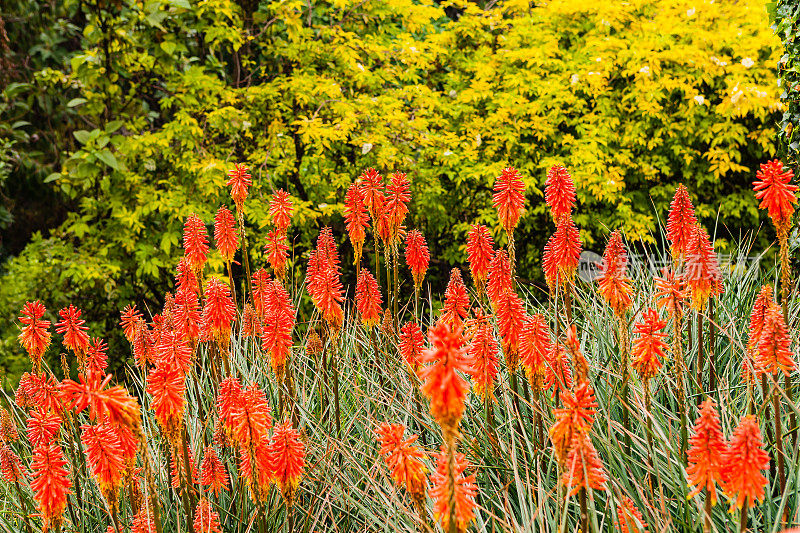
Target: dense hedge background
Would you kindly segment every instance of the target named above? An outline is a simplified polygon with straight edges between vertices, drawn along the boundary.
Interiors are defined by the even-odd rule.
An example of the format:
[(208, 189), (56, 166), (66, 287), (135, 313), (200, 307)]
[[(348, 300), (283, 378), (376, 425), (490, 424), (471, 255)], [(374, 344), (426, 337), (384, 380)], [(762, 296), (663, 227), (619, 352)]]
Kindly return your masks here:
[(297, 267), (319, 227), (331, 223), (342, 236), (341, 208), (346, 187), (365, 167), (407, 171), (413, 183), (412, 225), (424, 231), (434, 255), (432, 283), (441, 283), (451, 263), (463, 262), (465, 233), (471, 220), (494, 221), (490, 187), (503, 166), (517, 166), (526, 178), (530, 207), (517, 233), (521, 276), (540, 280), (540, 252), (551, 228), (541, 198), (546, 169), (555, 162), (569, 166), (576, 181), (580, 206), (577, 218), (587, 249), (601, 250), (609, 228), (623, 227), (628, 240), (646, 243), (658, 238), (656, 224), (679, 182), (687, 183), (703, 222), (718, 235), (718, 249), (759, 224), (750, 184), (759, 163), (776, 154), (781, 107), (775, 69), (783, 53), (763, 0), (722, 1), (634, 0), (627, 2), (588, 2), (584, 0), (453, 2), (393, 0), (238, 0), (7, 0), (0, 13), (0, 364), (13, 378), (27, 365), (16, 340), (15, 318), (26, 299), (42, 299), (54, 320), (57, 309), (73, 301), (110, 343), (113, 364), (123, 364), (128, 353), (116, 330), (119, 309), (133, 301), (152, 307), (171, 286), (173, 269), (181, 253), (182, 221), (194, 210), (211, 225), (214, 204), (230, 203), (223, 186), (226, 170), (239, 160), (253, 168), (254, 185), (248, 211), (254, 264), (260, 264), (266, 200), (275, 188), (287, 188), (300, 210), (292, 230)]

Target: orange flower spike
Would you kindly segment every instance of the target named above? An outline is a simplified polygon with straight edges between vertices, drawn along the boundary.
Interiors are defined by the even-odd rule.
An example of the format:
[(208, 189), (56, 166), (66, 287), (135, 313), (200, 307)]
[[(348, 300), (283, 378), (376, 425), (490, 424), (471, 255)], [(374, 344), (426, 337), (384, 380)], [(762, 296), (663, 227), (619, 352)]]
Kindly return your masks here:
[(789, 375), (797, 368), (790, 347), (791, 339), (780, 308), (776, 303), (772, 302), (766, 309), (761, 337), (758, 346), (758, 355), (756, 361), (758, 369), (775, 375), (781, 370), (785, 375)]
[(573, 283), (581, 251), (581, 240), (579, 230), (570, 217), (563, 217), (558, 223), (556, 231), (545, 244), (543, 267), (548, 286), (553, 290), (557, 286), (563, 287)]
[(156, 533), (156, 529), (152, 512), (147, 505), (143, 505), (133, 518), (131, 525), (131, 533)]
[(413, 497), (423, 497), (426, 489), (425, 482), (427, 469), (423, 461), (424, 453), (415, 443), (419, 437), (415, 433), (404, 439), (406, 428), (403, 424), (391, 424), (384, 422), (376, 430), (380, 447), (379, 452), (384, 458), (391, 472), (392, 478), (397, 485), (405, 488)]
[(795, 210), (794, 206), (797, 202), (796, 194), (798, 187), (790, 183), (794, 175), (792, 169), (785, 169), (781, 161), (777, 159), (761, 164), (753, 186), (756, 198), (761, 200), (759, 208), (766, 209), (776, 228), (780, 231), (787, 231), (791, 221), (791, 217)]
[(0, 406), (0, 442), (5, 443), (9, 443), (16, 442), (19, 437), (16, 425), (10, 413)]
[(655, 292), (653, 296), (654, 300), (659, 307), (666, 308), (669, 317), (674, 319), (682, 317), (688, 293), (682, 275), (675, 275), (669, 268), (664, 268), (662, 272), (662, 277), (655, 276)]
[(673, 259), (676, 261), (680, 261), (686, 258), (688, 249), (694, 233), (694, 228), (697, 222), (695, 211), (687, 190), (683, 184), (679, 184), (676, 190), (673, 200), (670, 205), (670, 209), (667, 222), (667, 237), (671, 244)]
[(269, 215), (276, 230), (278, 233), (285, 235), (290, 225), (292, 216), (294, 211), (293, 204), (288, 193), (281, 188), (273, 193), (269, 207)]
[(707, 233), (702, 227), (696, 224), (692, 238), (686, 252), (686, 281), (691, 294), (692, 308), (699, 310), (704, 309), (709, 298), (720, 295), (723, 291), (721, 274), (719, 268), (715, 251)]
[(498, 305), (500, 297), (504, 292), (513, 290), (513, 280), (510, 260), (505, 250), (497, 250), (494, 254), (490, 262), (488, 273), (487, 293), (491, 302), (494, 307)]
[(415, 229), (407, 233), (405, 255), (406, 263), (410, 268), (414, 281), (415, 289), (419, 289), (429, 266), (430, 254), (424, 236), (420, 231)]
[(201, 318), (201, 313), (197, 296), (190, 294), (184, 294), (178, 293), (175, 298), (175, 320), (176, 322), (175, 331), (178, 336), (186, 339), (191, 346), (195, 345), (197, 340), (201, 334), (200, 326)]
[(757, 501), (763, 501), (767, 480), (763, 473), (769, 466), (769, 456), (763, 449), (763, 444), (760, 430), (757, 421), (754, 416), (750, 415), (742, 418), (730, 439), (727, 451), (724, 456), (723, 469), (724, 491), (733, 501), (730, 508), (731, 512), (745, 504), (751, 507)]
[[(464, 533), (475, 516), (474, 512), (476, 504), (475, 499), (477, 495), (476, 478), (474, 474), (464, 475), (468, 465), (465, 455), (461, 453), (454, 453), (454, 475), (453, 498), (455, 502), (455, 518), (456, 528), (459, 533)], [(448, 466), (448, 460), (447, 453), (443, 450), (436, 455), (436, 469), (431, 476), (432, 489), (431, 496), (434, 501), (434, 515), (439, 521), (444, 531), (449, 531), (451, 518)]]
[(227, 471), (224, 465), (220, 460), (215, 450), (210, 446), (205, 448), (203, 459), (200, 466), (200, 481), (203, 486), (211, 487), (211, 491), (218, 497), (223, 490), (228, 491), (228, 476)]
[(252, 274), (252, 285), (253, 305), (259, 318), (264, 319), (267, 308), (267, 295), (272, 281), (270, 275), (265, 269), (261, 268)]
[(498, 345), (493, 333), (493, 329), (488, 317), (481, 310), (476, 308), (475, 317), (470, 324), (472, 335), (467, 354), (467, 358), (471, 366), (469, 373), (473, 379), (475, 393), (484, 398), (492, 399), (494, 384), (497, 378), (498, 370), (497, 361)]
[(392, 241), (396, 242), (399, 236), (404, 221), (409, 211), (408, 204), (411, 198), (410, 191), (410, 183), (405, 173), (401, 172), (396, 172), (390, 175), (388, 184), (386, 188), (386, 210), (391, 231)]
[(297, 430), (292, 427), (291, 422), (287, 422), (275, 426), (273, 434), (268, 450), (270, 461), (273, 466), (273, 477), (288, 506), (292, 505), (294, 497), (299, 485), (305, 465), (306, 450)]
[(261, 335), (262, 350), (269, 353), (272, 368), (279, 380), (283, 380), (286, 362), (291, 352), (292, 342), (292, 334), (295, 324), (295, 310), (292, 305), (291, 299), (281, 283), (274, 279), (271, 290), (267, 294), (267, 309)]
[(366, 235), (365, 231), (369, 223), (369, 215), (365, 203), (365, 196), (360, 183), (352, 183), (348, 189), (345, 200), (344, 215), (347, 230), (354, 250), (355, 262), (359, 260), (362, 255), (362, 250)]
[(439, 321), (429, 332), (429, 341), (432, 347), (423, 352), (422, 361), (430, 364), (422, 369), (420, 373), (423, 381), (421, 388), (423, 392), (430, 400), (430, 413), (437, 421), (445, 434), (454, 434), (463, 415), (465, 407), (464, 403), (468, 389), (468, 384), (456, 371), (468, 372), (469, 366), (465, 360), (465, 348), (463, 344), (462, 331), (460, 327), (452, 328), (447, 322)]
[(0, 474), (5, 481), (10, 484), (21, 482), (25, 477), (26, 473), (20, 459), (14, 451), (7, 445), (2, 445), (0, 448)]
[(184, 237), (183, 244), (185, 252), (185, 256), (191, 269), (196, 275), (201, 272), (206, 262), (209, 249), (208, 242), (208, 236), (206, 226), (196, 214), (191, 214), (187, 219), (184, 226)]
[(571, 488), (569, 495), (576, 495), (580, 489), (606, 490), (606, 484), (607, 478), (601, 461), (588, 435), (580, 432), (576, 432), (571, 443), (563, 477), (564, 484)]
[(467, 237), (467, 258), (472, 276), (477, 289), (482, 294), (490, 268), (490, 264), (494, 255), (494, 244), (490, 230), (486, 226), (477, 224), (472, 224)]
[(241, 403), (241, 398), (243, 394), (243, 388), (240, 381), (236, 378), (232, 377), (227, 377), (220, 384), (216, 404), (220, 421), (227, 431), (229, 435), (233, 436), (234, 420), (237, 411)]
[(618, 525), (621, 533), (647, 533), (647, 526), (641, 513), (631, 499), (625, 496), (617, 507)]
[(54, 444), (38, 447), (34, 450), (31, 465), (33, 478), (31, 484), (40, 514), (43, 521), (43, 530), (58, 530), (61, 524), (67, 501), (67, 496), (72, 485), (66, 468), (67, 464), (60, 447)]
[(576, 189), (573, 181), (567, 169), (560, 165), (555, 165), (548, 170), (545, 186), (545, 201), (550, 208), (553, 219), (557, 223), (563, 216), (570, 216), (576, 201)]
[(511, 236), (519, 221), (524, 210), (525, 198), (524, 194), (525, 190), (525, 186), (518, 171), (513, 168), (506, 168), (501, 171), (501, 175), (497, 178), (494, 185), (493, 204), (498, 211), (498, 217), (502, 226), (508, 235)]
[(707, 399), (701, 404), (700, 415), (695, 423), (693, 434), (690, 439), (690, 447), (687, 453), (689, 465), (687, 471), (689, 483), (695, 487), (689, 495), (690, 498), (700, 493), (703, 489), (707, 491), (713, 505), (717, 502), (716, 483), (721, 483), (724, 478), (723, 468), (727, 445), (721, 430), (719, 419), (713, 400)]
[(231, 263), (239, 245), (237, 233), (235, 227), (235, 220), (234, 216), (227, 207), (221, 205), (215, 216), (214, 237), (217, 249), (225, 262)]
[(232, 412), (233, 436), (242, 449), (248, 450), (252, 447), (256, 447), (262, 442), (266, 442), (272, 425), (272, 420), (268, 403), (264, 392), (255, 384), (251, 384), (243, 390), (239, 397), (239, 406)]
[(663, 331), (666, 326), (666, 321), (661, 320), (655, 310), (650, 308), (643, 313), (641, 320), (634, 325), (634, 332), (637, 336), (633, 342), (632, 353), (633, 359), (632, 364), (642, 380), (648, 380), (653, 378), (661, 367), (667, 345), (663, 340), (667, 334)]
[(89, 345), (88, 327), (84, 326), (85, 320), (81, 320), (81, 311), (70, 304), (69, 307), (61, 309), (59, 313), (61, 320), (55, 324), (56, 332), (60, 334), (64, 335), (64, 345), (77, 354), (84, 354)]
[(381, 308), (382, 302), (382, 298), (380, 289), (374, 277), (366, 268), (362, 268), (359, 274), (356, 289), (356, 306), (362, 321), (366, 328), (371, 328), (375, 326), (380, 322), (382, 312)]
[(129, 342), (133, 343), (135, 333), (138, 322), (144, 318), (134, 304), (126, 306), (121, 314), (121, 318), (120, 325), (126, 338)]
[(192, 355), (193, 351), (185, 339), (171, 331), (163, 333), (156, 348), (156, 366), (175, 367), (183, 374), (187, 374), (191, 368), (193, 363)]
[(621, 233), (617, 230), (612, 233), (608, 243), (603, 257), (601, 274), (598, 283), (598, 291), (607, 302), (617, 316), (622, 316), (628, 311), (632, 302), (631, 298), (633, 291), (631, 282), (626, 273), (627, 267), (627, 255), (622, 240)]
[(92, 338), (88, 346), (86, 354), (86, 369), (88, 374), (97, 374), (101, 377), (103, 376), (108, 365), (107, 360), (107, 350), (108, 346), (104, 340), (99, 338)]
[(88, 463), (97, 484), (110, 507), (115, 510), (117, 503), (117, 494), (121, 485), (125, 464), (123, 450), (118, 435), (112, 426), (107, 423), (96, 425), (83, 425), (81, 439)]
[(594, 421), (595, 410), (598, 406), (595, 397), (593, 388), (586, 382), (582, 382), (572, 391), (564, 391), (562, 397), (564, 407), (554, 409), (555, 421), (549, 430), (550, 439), (553, 444), (556, 457), (560, 463), (564, 465), (569, 453), (575, 434), (588, 434)]
[(194, 515), (195, 515), (193, 526), (194, 533), (220, 533), (222, 532), (219, 520), (219, 514), (213, 510), (209, 501), (202, 496), (196, 507)]
[(344, 299), (339, 268), (340, 263), (335, 241), (330, 228), (325, 226), (320, 232), (315, 249), (309, 258), (306, 279), (307, 290), (317, 308), (321, 313), (324, 319), (334, 331), (338, 331), (343, 321), (343, 310), (341, 304)]
[(206, 284), (205, 293), (205, 302), (202, 310), (201, 321), (201, 339), (205, 341), (216, 341), (219, 346), (226, 349), (230, 342), (231, 325), (235, 317), (236, 311), (232, 300), (229, 286), (216, 278), (210, 278)]
[(385, 201), (384, 190), (384, 185), (382, 176), (374, 169), (370, 168), (363, 172), (359, 178), (364, 196), (364, 201), (369, 213), (372, 218), (376, 224), (380, 214), (383, 210)]
[(515, 291), (507, 290), (500, 297), (496, 307), (497, 322), (507, 366), (510, 373), (515, 373), (519, 364), (519, 349), (520, 337), (525, 321), (524, 304)]
[(40, 368), (42, 356), (50, 344), (51, 335), (49, 331), (50, 321), (42, 319), (46, 310), (43, 304), (39, 301), (26, 302), (22, 310), (23, 316), (18, 318), (22, 324), (21, 332), (18, 338), (22, 346), (28, 353), (33, 362), (34, 372), (38, 372)]
[(243, 212), (244, 202), (248, 195), (248, 189), (252, 184), (252, 180), (249, 169), (246, 165), (237, 163), (228, 173), (229, 178), (226, 184), (231, 187), (231, 197), (235, 204), (237, 211)]
[(470, 304), (470, 300), (459, 269), (453, 267), (445, 294), (445, 299), (442, 310), (442, 315), (441, 319), (445, 321), (453, 328), (460, 328), (467, 316)]
[[(179, 488), (186, 477), (183, 454), (179, 451), (178, 452), (177, 457), (173, 450), (170, 454), (170, 462), (171, 486), (174, 488)], [(191, 448), (188, 448), (188, 456), (190, 468), (191, 482), (193, 485), (198, 483), (198, 476)]]
[(176, 294), (181, 294), (190, 295), (196, 298), (199, 296), (200, 287), (197, 275), (192, 268), (189, 261), (185, 256), (179, 260), (176, 269), (175, 281), (176, 283)]
[(57, 440), (61, 425), (61, 417), (50, 411), (37, 409), (30, 412), (30, 417), (26, 423), (26, 435), (33, 448), (46, 445), (53, 441)]
[(754, 302), (750, 316), (750, 327), (748, 343), (747, 347), (749, 352), (754, 353), (758, 350), (762, 335), (766, 315), (769, 307), (775, 303), (772, 294), (772, 287), (769, 285), (763, 285)]
[(548, 363), (548, 356), (552, 348), (550, 337), (550, 331), (545, 318), (540, 314), (536, 314), (526, 319), (519, 344), (520, 361), (525, 369), (532, 386), (537, 390), (541, 390), (544, 386)]
[(411, 371), (415, 374), (419, 372), (424, 345), (424, 336), (418, 325), (414, 321), (406, 324), (401, 328), (399, 340), (399, 347), (401, 355)]
[(147, 375), (147, 391), (153, 398), (151, 405), (157, 420), (161, 426), (166, 438), (172, 445), (177, 445), (180, 435), (185, 404), (185, 397), (186, 387), (184, 374), (176, 367), (162, 366), (158, 365)]
[(267, 234), (265, 249), (268, 261), (273, 270), (275, 277), (281, 279), (285, 278), (289, 246), (287, 243), (286, 235), (278, 230), (275, 230)]
[(552, 389), (553, 393), (557, 390), (563, 392), (572, 388), (573, 381), (570, 367), (570, 363), (566, 348), (559, 342), (551, 343), (550, 354), (548, 354), (547, 371), (544, 384), (544, 389)]

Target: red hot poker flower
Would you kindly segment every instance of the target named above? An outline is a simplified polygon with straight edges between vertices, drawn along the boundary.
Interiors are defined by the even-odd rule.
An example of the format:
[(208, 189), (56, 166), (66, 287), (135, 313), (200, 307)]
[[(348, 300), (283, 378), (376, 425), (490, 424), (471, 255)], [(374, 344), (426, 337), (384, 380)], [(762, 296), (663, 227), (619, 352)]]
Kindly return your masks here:
[(325, 226), (320, 232), (316, 248), (312, 253), (309, 259), (306, 277), (306, 284), (308, 292), (317, 308), (321, 313), (324, 319), (333, 331), (338, 331), (343, 321), (343, 311), (341, 304), (344, 299), (339, 269), (339, 259), (335, 241), (330, 228)]
[(470, 374), (473, 379), (475, 393), (484, 398), (493, 399), (493, 389), (498, 372), (497, 361), (498, 345), (493, 333), (493, 329), (488, 316), (484, 315), (481, 310), (476, 308), (475, 313), (475, 318), (470, 322), (469, 327), (472, 332), (470, 345), (468, 349), (467, 358), (471, 367)]
[(35, 409), (31, 412), (31, 416), (26, 423), (26, 433), (29, 441), (34, 448), (47, 445), (57, 439), (61, 424), (61, 417), (58, 415), (48, 410)]
[(178, 336), (186, 339), (191, 346), (194, 346), (201, 333), (200, 327), (201, 315), (197, 295), (178, 293), (175, 298), (175, 312), (174, 316), (175, 322), (175, 331)]
[(623, 316), (631, 306), (631, 296), (633, 291), (630, 280), (627, 276), (627, 255), (621, 237), (621, 233), (617, 230), (612, 233), (604, 254), (601, 276), (598, 283), (598, 290), (617, 316)]
[(749, 338), (747, 347), (749, 352), (753, 353), (757, 352), (761, 339), (764, 326), (765, 318), (768, 308), (775, 303), (772, 294), (772, 287), (769, 285), (763, 285), (754, 302), (750, 317), (750, 327)]
[(758, 346), (759, 350), (756, 361), (759, 369), (772, 374), (776, 374), (780, 371), (789, 376), (796, 368), (796, 364), (792, 357), (792, 353), (790, 348), (791, 340), (788, 330), (779, 306), (773, 302), (767, 308), (764, 317), (763, 328)]
[(469, 297), (459, 269), (455, 268), (451, 270), (450, 280), (445, 292), (445, 301), (443, 305), (441, 319), (447, 323), (453, 328), (460, 328), (468, 314), (470, 303)]
[(229, 286), (215, 278), (210, 278), (206, 284), (205, 293), (205, 301), (202, 312), (201, 323), (201, 338), (205, 341), (216, 341), (219, 346), (226, 350), (230, 340), (231, 325), (234, 319), (236, 311), (231, 296)]
[(261, 442), (268, 442), (269, 432), (272, 427), (272, 419), (270, 415), (269, 408), (265, 393), (255, 384), (251, 384), (243, 390), (239, 397), (239, 402), (237, 407), (232, 410), (231, 417), (233, 428), (233, 437), (243, 450), (255, 449)]
[(679, 184), (676, 190), (673, 200), (671, 204), (667, 222), (667, 237), (671, 244), (672, 254), (675, 261), (681, 261), (686, 258), (687, 252), (694, 233), (694, 228), (697, 223), (695, 211), (687, 190), (683, 184)]
[(127, 305), (121, 314), (121, 318), (120, 325), (126, 338), (129, 342), (133, 343), (135, 333), (138, 322), (144, 318), (135, 305)]
[(595, 410), (598, 406), (593, 389), (588, 382), (583, 381), (571, 392), (565, 390), (562, 397), (564, 407), (554, 409), (555, 421), (549, 430), (549, 434), (557, 460), (564, 466), (567, 459), (575, 434), (588, 434), (594, 421)]
[(197, 215), (191, 214), (187, 219), (184, 226), (184, 239), (183, 243), (185, 252), (185, 256), (192, 270), (197, 274), (202, 270), (206, 262), (209, 249), (208, 242), (208, 236), (206, 226)]
[(715, 251), (707, 233), (702, 227), (696, 224), (693, 235), (686, 252), (686, 276), (687, 284), (691, 292), (692, 308), (699, 310), (703, 310), (708, 300), (723, 293), (722, 281)]
[(467, 243), (467, 258), (475, 285), (480, 294), (483, 292), (489, 269), (494, 253), (494, 244), (490, 230), (485, 225), (473, 224), (468, 232)]
[(275, 230), (267, 234), (265, 249), (268, 261), (273, 270), (275, 277), (279, 279), (285, 279), (286, 273), (286, 266), (288, 259), (288, 253), (289, 247), (287, 243), (286, 235), (278, 230)]
[(592, 443), (588, 434), (576, 433), (571, 444), (563, 477), (564, 484), (571, 488), (570, 495), (576, 495), (582, 489), (606, 490), (606, 475), (601, 461)]
[(215, 216), (214, 237), (218, 251), (223, 258), (225, 262), (229, 263), (233, 261), (233, 258), (239, 246), (237, 233), (235, 227), (235, 220), (233, 215), (227, 207), (221, 206)]
[(708, 399), (701, 404), (700, 415), (694, 425), (694, 433), (690, 439), (690, 447), (687, 453), (689, 464), (687, 471), (689, 483), (695, 487), (689, 495), (690, 497), (699, 494), (704, 488), (711, 499), (712, 505), (716, 503), (716, 483), (721, 483), (724, 478), (723, 467), (727, 447), (720, 426), (719, 418), (712, 400)]
[(222, 532), (219, 520), (219, 514), (213, 510), (209, 501), (202, 496), (197, 505), (195, 512), (195, 516), (193, 525), (194, 533), (220, 533)]
[(236, 206), (237, 211), (243, 212), (244, 202), (248, 195), (248, 188), (252, 185), (252, 181), (249, 169), (246, 165), (236, 163), (233, 170), (228, 171), (228, 178), (227, 185), (231, 187), (231, 196)]
[(228, 475), (225, 466), (220, 460), (215, 450), (209, 446), (205, 450), (203, 459), (200, 468), (201, 471), (200, 478), (202, 485), (211, 487), (211, 490), (218, 498), (222, 490), (228, 490)]
[(525, 320), (524, 304), (515, 291), (507, 290), (500, 297), (496, 306), (496, 310), (498, 325), (498, 329), (501, 336), (503, 350), (505, 357), (509, 373), (515, 373), (519, 363), (519, 346), (520, 338)]
[(723, 469), (724, 491), (733, 501), (730, 512), (747, 504), (749, 508), (757, 501), (763, 500), (767, 483), (763, 473), (769, 466), (769, 456), (763, 449), (763, 443), (758, 423), (753, 415), (743, 417), (730, 439), (727, 452), (724, 457)]
[(545, 247), (543, 265), (546, 279), (552, 291), (557, 286), (563, 287), (573, 283), (581, 251), (581, 241), (579, 231), (570, 217), (562, 217), (558, 224), (555, 232), (548, 241)]
[(273, 193), (270, 203), (269, 210), (269, 215), (277, 232), (285, 235), (291, 222), (291, 218), (293, 214), (293, 204), (288, 193), (281, 188)]
[(0, 408), (0, 442), (5, 443), (9, 443), (17, 441), (19, 437), (15, 423), (8, 411), (1, 407)]
[(158, 421), (168, 441), (174, 445), (178, 443), (185, 404), (186, 383), (184, 374), (176, 367), (158, 365), (147, 375), (147, 391), (153, 398), (151, 406)]
[(195, 297), (199, 296), (200, 286), (197, 275), (192, 268), (189, 261), (185, 256), (179, 260), (176, 269), (176, 274), (175, 278), (176, 286), (176, 294), (181, 294), (190, 295)]
[(574, 208), (576, 199), (576, 190), (572, 179), (567, 169), (560, 165), (555, 165), (548, 170), (545, 188), (545, 199), (547, 204), (550, 208), (554, 221), (558, 222), (562, 217), (571, 215), (572, 209)]
[(430, 256), (427, 244), (423, 235), (420, 231), (415, 229), (407, 233), (406, 240), (406, 247), (405, 254), (406, 262), (411, 270), (414, 281), (415, 289), (419, 289), (421, 285), (428, 268)]
[(487, 293), (491, 302), (494, 307), (498, 305), (500, 297), (504, 292), (513, 290), (513, 281), (511, 263), (505, 250), (498, 250), (491, 259), (488, 271), (488, 276)]
[(621, 533), (647, 533), (647, 526), (641, 513), (631, 499), (625, 496), (620, 503), (617, 508), (618, 525)]
[(157, 357), (156, 364), (167, 367), (176, 367), (180, 372), (184, 374), (188, 373), (192, 366), (192, 359), (193, 351), (184, 338), (183, 338), (171, 331), (168, 331), (162, 334), (156, 349)]
[(397, 485), (405, 488), (415, 498), (424, 497), (425, 491), (425, 474), (427, 470), (423, 461), (424, 453), (415, 443), (419, 436), (413, 434), (404, 439), (406, 428), (403, 424), (391, 424), (384, 422), (376, 430), (380, 447), (379, 451), (391, 471), (392, 478)]
[(270, 275), (265, 269), (261, 268), (252, 274), (252, 285), (253, 305), (258, 316), (263, 319), (267, 309), (267, 295), (272, 281)]
[(89, 418), (93, 421), (101, 421), (107, 418), (112, 423), (124, 425), (131, 429), (138, 429), (140, 425), (140, 411), (138, 401), (129, 394), (126, 389), (119, 385), (106, 388), (113, 376), (106, 375), (101, 381), (99, 376), (90, 376), (86, 379), (79, 374), (79, 382), (65, 379), (58, 387), (66, 407), (75, 410), (76, 414), (89, 407)]
[(411, 371), (415, 374), (419, 372), (422, 354), (424, 347), (424, 336), (418, 325), (414, 321), (404, 325), (401, 329), (399, 340), (399, 346), (401, 355)]
[(357, 263), (362, 254), (362, 249), (366, 234), (365, 231), (369, 222), (369, 215), (366, 208), (365, 201), (365, 195), (359, 183), (352, 183), (348, 189), (345, 200), (344, 215), (347, 230), (355, 253), (355, 260)]
[(782, 162), (776, 158), (775, 160), (762, 164), (756, 176), (756, 180), (753, 185), (753, 189), (756, 193), (755, 197), (761, 201), (759, 208), (768, 210), (769, 215), (777, 229), (785, 232), (789, 226), (791, 217), (794, 212), (797, 201), (796, 193), (799, 187), (790, 183), (793, 177), (793, 170), (784, 168)]
[(243, 388), (239, 380), (233, 377), (227, 377), (220, 383), (218, 396), (216, 402), (217, 409), (219, 414), (219, 419), (229, 435), (233, 437), (234, 423), (235, 414), (240, 405), (243, 392)]
[(273, 466), (273, 475), (276, 483), (288, 505), (291, 507), (305, 467), (305, 458), (306, 454), (305, 447), (298, 432), (292, 426), (290, 421), (275, 426), (268, 450), (270, 461)]
[(55, 324), (57, 333), (64, 335), (64, 344), (70, 349), (77, 354), (84, 354), (89, 344), (88, 327), (84, 326), (85, 320), (80, 319), (81, 315), (81, 311), (70, 304), (69, 308), (63, 308), (58, 312), (62, 320)]
[(494, 184), (493, 204), (498, 211), (498, 217), (502, 226), (508, 235), (511, 236), (519, 221), (524, 210), (525, 196), (524, 197), (525, 186), (518, 171), (513, 168), (504, 168)]
[(468, 389), (468, 384), (456, 371), (468, 372), (469, 367), (465, 360), (465, 348), (463, 344), (461, 327), (451, 328), (447, 322), (440, 321), (429, 331), (429, 340), (432, 347), (423, 353), (423, 362), (431, 364), (423, 368), (420, 373), (423, 380), (422, 391), (430, 400), (430, 411), (441, 427), (446, 436), (455, 434), (465, 408), (464, 403)]
[(60, 447), (54, 444), (47, 446), (40, 446), (34, 450), (31, 466), (33, 477), (31, 484), (39, 511), (42, 517), (44, 530), (58, 530), (61, 524), (67, 501), (67, 496), (72, 485), (69, 478), (69, 474), (66, 468), (67, 464)]
[(653, 296), (656, 303), (659, 307), (667, 309), (668, 316), (678, 320), (682, 317), (686, 300), (688, 295), (683, 278), (680, 274), (676, 276), (669, 268), (664, 268), (662, 272), (662, 277), (654, 277), (656, 291)]
[(476, 478), (474, 474), (464, 475), (468, 465), (465, 455), (460, 453), (454, 453), (454, 475), (453, 498), (455, 502), (455, 517), (451, 517), (449, 480), (448, 469), (448, 456), (444, 449), (436, 455), (437, 469), (431, 476), (432, 487), (431, 496), (434, 500), (434, 515), (440, 522), (444, 531), (449, 530), (451, 520), (455, 519), (456, 529), (459, 533), (465, 532), (470, 523), (474, 519), (475, 499), (477, 492)]
[(0, 446), (0, 474), (7, 483), (11, 484), (21, 482), (26, 475), (20, 459), (16, 454), (9, 446), (4, 444), (5, 445)]
[(528, 317), (524, 324), (519, 346), (520, 360), (534, 389), (538, 391), (543, 388), (548, 366), (547, 359), (552, 347), (549, 328), (543, 315), (536, 314), (532, 317)]
[(405, 173), (400, 172), (396, 172), (390, 175), (389, 183), (386, 188), (386, 209), (393, 242), (397, 242), (403, 222), (409, 211), (408, 206), (411, 197), (410, 192), (410, 184)]
[(380, 213), (383, 211), (385, 200), (383, 178), (375, 169), (371, 168), (363, 172), (359, 178), (364, 196), (364, 200), (369, 213), (373, 220), (373, 223), (376, 223)]
[(49, 331), (50, 321), (42, 319), (46, 310), (43, 304), (39, 301), (26, 302), (22, 310), (23, 316), (18, 318), (23, 325), (22, 330), (18, 338), (22, 346), (28, 353), (33, 363), (35, 373), (39, 373), (42, 356), (50, 344), (51, 335)]
[(362, 268), (359, 274), (356, 289), (356, 305), (363, 324), (369, 329), (375, 326), (380, 322), (382, 312), (381, 308), (382, 300), (380, 289), (374, 277), (366, 268)]
[(666, 321), (661, 320), (655, 310), (651, 308), (644, 312), (641, 320), (634, 325), (634, 331), (637, 336), (634, 341), (632, 351), (634, 368), (643, 380), (648, 380), (654, 378), (661, 366), (667, 346), (663, 339), (667, 336), (664, 332)]
[(124, 471), (124, 460), (123, 449), (116, 431), (110, 424), (105, 423), (97, 425), (83, 425), (81, 439), (92, 474), (101, 492), (112, 510), (117, 508), (117, 494), (121, 485)]
[(271, 366), (279, 380), (283, 380), (287, 358), (290, 354), (292, 345), (292, 334), (295, 324), (295, 310), (292, 305), (291, 299), (281, 283), (275, 279), (271, 284), (271, 288), (267, 293), (267, 309), (261, 334), (262, 350), (267, 351), (270, 355)]
[(566, 348), (559, 342), (552, 342), (551, 349), (548, 355), (547, 372), (544, 384), (544, 389), (552, 389), (554, 395), (556, 390), (563, 392), (572, 388), (573, 381), (570, 367), (570, 363)]

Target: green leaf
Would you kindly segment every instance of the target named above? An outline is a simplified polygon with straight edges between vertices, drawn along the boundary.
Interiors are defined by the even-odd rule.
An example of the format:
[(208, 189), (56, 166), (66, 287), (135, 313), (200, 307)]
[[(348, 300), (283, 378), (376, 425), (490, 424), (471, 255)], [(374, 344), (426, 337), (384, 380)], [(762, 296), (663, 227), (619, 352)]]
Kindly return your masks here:
[(61, 174), (57, 172), (48, 175), (43, 181), (45, 183), (49, 183), (53, 182), (57, 180), (61, 177)]
[(71, 108), (76, 107), (83, 104), (87, 102), (87, 99), (78, 97), (80, 98), (74, 98), (67, 103), (67, 107)]
[(86, 130), (78, 130), (73, 133), (74, 137), (83, 145), (87, 144), (91, 138), (91, 133)]
[(107, 165), (115, 170), (119, 170), (119, 166), (117, 161), (115, 157), (108, 149), (105, 149), (95, 153), (96, 157), (102, 161)]
[(124, 122), (121, 120), (116, 120), (108, 123), (105, 128), (105, 132), (108, 133), (112, 133), (116, 131), (121, 127), (123, 126)]
[(189, 10), (191, 9), (191, 5), (188, 0), (169, 0), (169, 4), (173, 6), (183, 8)]
[(176, 43), (169, 41), (165, 41), (160, 44), (160, 46), (164, 52), (170, 55), (174, 52), (177, 46)]

